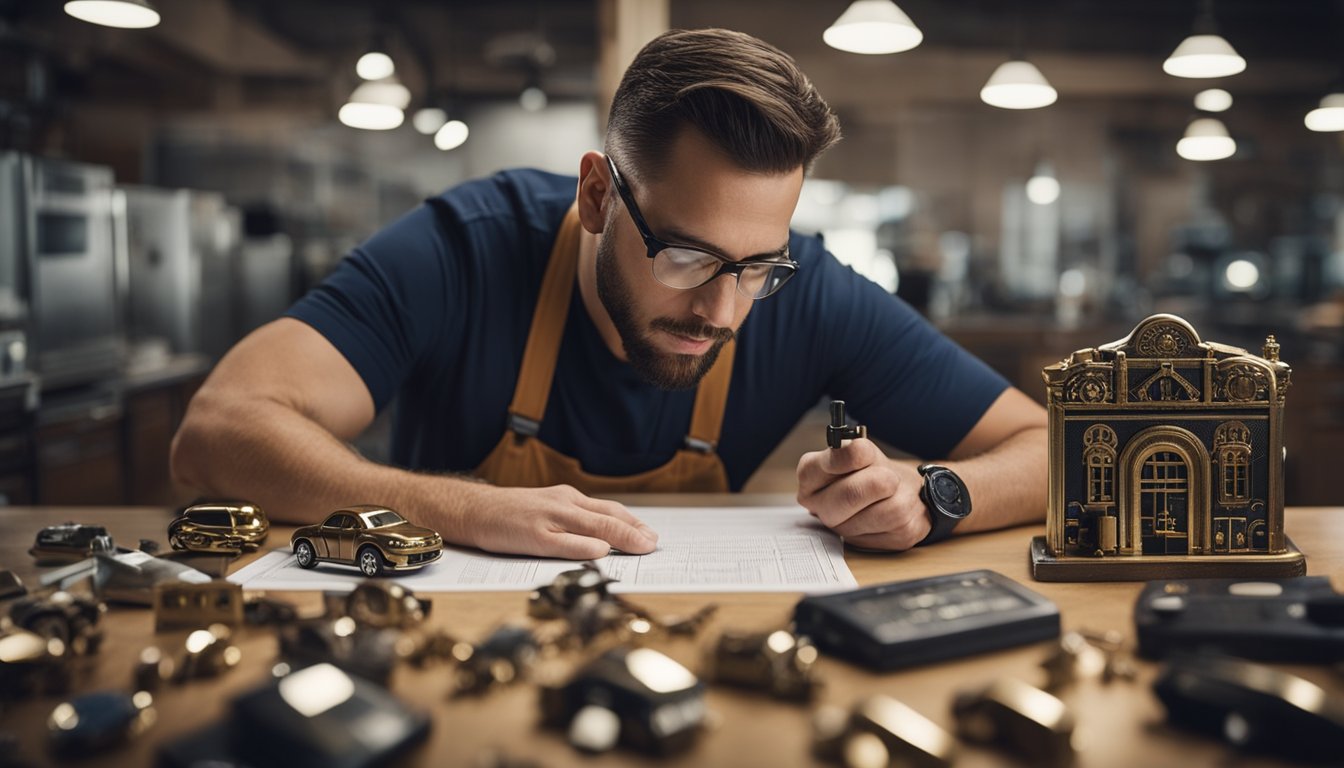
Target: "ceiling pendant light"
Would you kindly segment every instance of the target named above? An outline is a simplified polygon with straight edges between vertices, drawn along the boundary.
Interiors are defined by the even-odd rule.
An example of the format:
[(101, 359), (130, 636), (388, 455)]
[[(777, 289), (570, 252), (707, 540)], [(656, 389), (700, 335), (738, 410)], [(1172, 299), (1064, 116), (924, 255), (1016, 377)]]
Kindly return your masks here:
[(520, 107), (524, 110), (530, 112), (538, 112), (546, 108), (549, 100), (545, 91), (539, 85), (532, 85), (527, 87), (520, 93), (519, 100)]
[(356, 72), (361, 79), (369, 81), (384, 79), (395, 74), (395, 64), (390, 56), (383, 51), (374, 49), (364, 53), (356, 62)]
[(154, 27), (160, 23), (160, 15), (147, 0), (70, 0), (64, 4), (65, 13), (73, 17), (91, 23), (115, 28), (138, 29)]
[(404, 111), (410, 100), (410, 91), (394, 77), (361, 83), (352, 93), (348, 102), (340, 108), (338, 117), (341, 122), (350, 127), (368, 130), (389, 130), (400, 126), (404, 120)]
[(1202, 117), (1194, 120), (1189, 124), (1183, 137), (1177, 144), (1176, 151), (1184, 159), (1195, 161), (1210, 161), (1224, 159), (1233, 155), (1236, 150), (1236, 143), (1230, 136), (1224, 124), (1216, 118)]
[(423, 135), (435, 135), (448, 120), (447, 112), (443, 109), (438, 107), (422, 107), (412, 115), (412, 125), (417, 132)]
[(902, 52), (915, 48), (923, 41), (923, 33), (892, 0), (855, 0), (847, 9), (823, 34), (823, 40), (831, 47), (848, 52), (864, 54), (886, 54)]
[(454, 119), (446, 122), (436, 133), (434, 139), (435, 146), (442, 151), (449, 151), (461, 145), (467, 140), (469, 133), (468, 127), (463, 121)]
[(1163, 63), (1163, 70), (1170, 75), (1187, 78), (1215, 78), (1235, 75), (1245, 70), (1246, 62), (1235, 50), (1228, 41), (1218, 34), (1212, 11), (1212, 0), (1204, 0), (1202, 10), (1195, 23), (1194, 34), (1184, 39)]
[(1051, 86), (1037, 67), (1020, 57), (1005, 62), (996, 69), (980, 92), (981, 100), (990, 105), (1007, 109), (1032, 109), (1044, 107), (1054, 103), (1058, 97), (1057, 91)]
[(533, 66), (529, 72), (525, 87), (520, 93), (518, 101), (521, 108), (525, 111), (534, 113), (542, 111), (548, 106), (549, 100), (548, 95), (541, 85), (541, 75), (539, 66)]
[(1204, 112), (1225, 112), (1232, 106), (1233, 98), (1229, 92), (1223, 89), (1215, 88), (1201, 91), (1194, 96), (1194, 105), (1197, 110)]
[(1304, 121), (1307, 128), (1313, 131), (1322, 132), (1331, 132), (1344, 131), (1344, 88), (1330, 94), (1321, 99), (1318, 107), (1307, 114)]
[(1049, 205), (1053, 203), (1059, 198), (1061, 187), (1059, 182), (1050, 163), (1043, 161), (1038, 163), (1033, 175), (1027, 182), (1025, 188), (1026, 195), (1031, 202), (1037, 205)]
[(1163, 64), (1164, 71), (1170, 75), (1187, 78), (1214, 78), (1230, 76), (1242, 72), (1246, 67), (1245, 61), (1224, 38), (1218, 35), (1192, 35), (1184, 40)]

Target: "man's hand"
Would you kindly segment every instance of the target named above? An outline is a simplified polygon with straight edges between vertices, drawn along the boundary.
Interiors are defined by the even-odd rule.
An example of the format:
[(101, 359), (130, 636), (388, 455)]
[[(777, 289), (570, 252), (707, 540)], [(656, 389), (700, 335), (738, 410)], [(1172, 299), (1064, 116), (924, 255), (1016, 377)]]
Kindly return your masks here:
[(847, 441), (840, 449), (827, 449), (803, 454), (797, 468), (799, 485), (798, 502), (825, 525), (843, 537), (847, 543), (866, 548), (903, 551), (923, 540), (931, 528), (926, 506), (918, 497), (923, 481), (915, 468), (889, 459), (868, 438)]
[(655, 549), (658, 535), (617, 502), (588, 497), (570, 485), (560, 485), (543, 488), (502, 488), (482, 484), (470, 486), (474, 509), (466, 509), (463, 540), (483, 550), (500, 553), (533, 555), (581, 560), (605, 557), (612, 548), (631, 554), (647, 554)]

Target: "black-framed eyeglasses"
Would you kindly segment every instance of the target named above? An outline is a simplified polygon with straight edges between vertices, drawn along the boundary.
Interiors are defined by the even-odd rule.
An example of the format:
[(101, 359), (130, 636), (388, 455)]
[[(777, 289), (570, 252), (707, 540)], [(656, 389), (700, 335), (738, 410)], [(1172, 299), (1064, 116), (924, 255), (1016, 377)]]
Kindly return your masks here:
[(629, 189), (611, 157), (606, 156), (614, 185), (645, 244), (655, 278), (662, 284), (672, 288), (688, 290), (703, 286), (725, 273), (733, 275), (739, 292), (751, 299), (760, 299), (774, 294), (794, 275), (799, 265), (789, 258), (786, 250), (782, 258), (773, 256), (736, 261), (714, 252), (694, 246), (669, 243), (655, 236), (644, 219)]

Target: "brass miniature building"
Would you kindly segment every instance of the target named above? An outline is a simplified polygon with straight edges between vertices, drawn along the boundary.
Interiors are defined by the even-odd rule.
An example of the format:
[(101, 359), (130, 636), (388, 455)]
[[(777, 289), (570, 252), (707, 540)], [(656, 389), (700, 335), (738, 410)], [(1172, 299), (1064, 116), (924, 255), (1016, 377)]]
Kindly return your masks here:
[(1046, 535), (1032, 542), (1033, 576), (1046, 581), (1130, 580), (1198, 576), (1291, 576), (1305, 573), (1305, 560), (1283, 534), (1283, 412), (1291, 368), (1279, 359), (1279, 344), (1269, 335), (1260, 357), (1237, 347), (1202, 341), (1193, 327), (1178, 316), (1158, 314), (1141, 321), (1126, 338), (1099, 347), (1080, 350), (1042, 371), (1048, 392), (1050, 469)]

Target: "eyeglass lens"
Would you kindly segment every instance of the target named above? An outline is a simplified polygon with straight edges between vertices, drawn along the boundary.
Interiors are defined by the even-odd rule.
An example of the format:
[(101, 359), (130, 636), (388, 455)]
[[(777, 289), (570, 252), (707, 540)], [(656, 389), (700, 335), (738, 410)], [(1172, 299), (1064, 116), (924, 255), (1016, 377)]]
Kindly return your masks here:
[(726, 269), (736, 274), (738, 291), (750, 298), (762, 298), (776, 291), (791, 274), (792, 270), (776, 265), (764, 263), (732, 265), (707, 253), (683, 248), (669, 247), (657, 252), (653, 261), (654, 276), (664, 284), (674, 288), (689, 289), (704, 285)]

